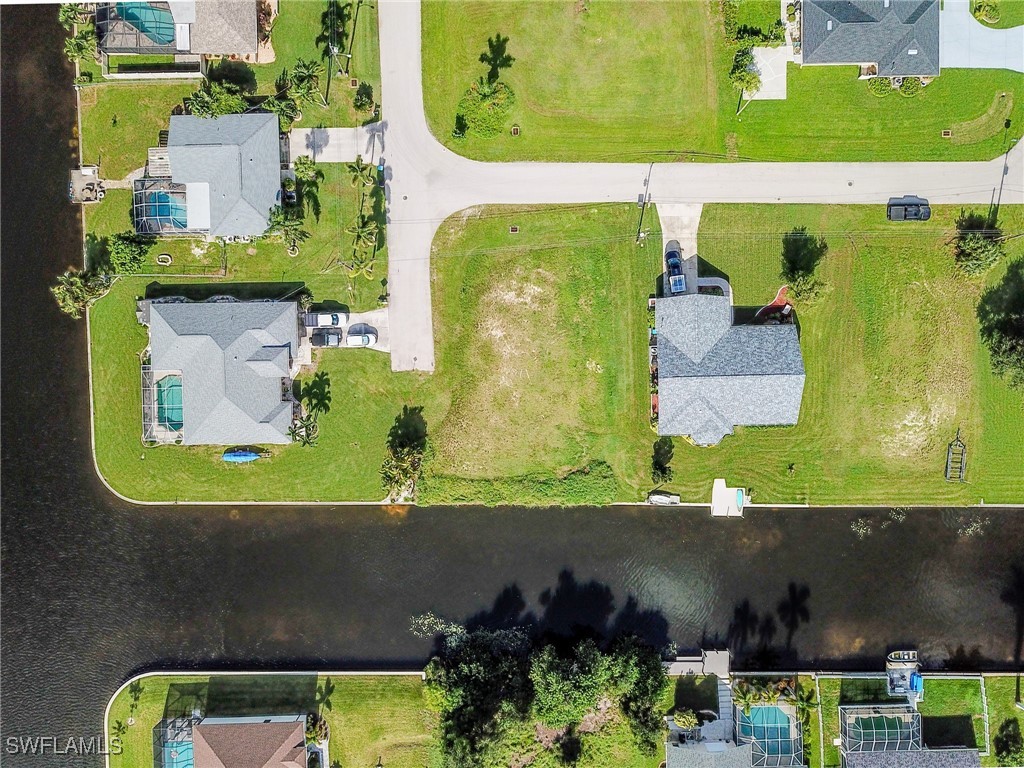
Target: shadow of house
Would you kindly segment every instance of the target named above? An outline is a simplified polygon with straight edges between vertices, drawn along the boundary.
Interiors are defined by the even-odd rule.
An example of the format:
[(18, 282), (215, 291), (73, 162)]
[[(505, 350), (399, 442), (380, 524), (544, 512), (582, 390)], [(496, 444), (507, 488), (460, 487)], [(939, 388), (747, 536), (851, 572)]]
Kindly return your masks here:
[(271, 716), (315, 712), (318, 706), (316, 675), (232, 675), (211, 677), (208, 686), (205, 717), (233, 717), (267, 715)]
[(229, 296), (244, 301), (278, 301), (297, 296), (306, 284), (302, 282), (255, 283), (226, 283), (220, 282), (196, 284), (184, 284), (178, 283), (164, 284), (156, 281), (147, 284), (144, 298), (150, 300), (173, 297), (182, 297), (191, 301), (201, 302), (217, 296)]
[(974, 746), (976, 738), (974, 730), (973, 719), (970, 715), (949, 715), (945, 716), (922, 716), (922, 740), (930, 748), (937, 748)]

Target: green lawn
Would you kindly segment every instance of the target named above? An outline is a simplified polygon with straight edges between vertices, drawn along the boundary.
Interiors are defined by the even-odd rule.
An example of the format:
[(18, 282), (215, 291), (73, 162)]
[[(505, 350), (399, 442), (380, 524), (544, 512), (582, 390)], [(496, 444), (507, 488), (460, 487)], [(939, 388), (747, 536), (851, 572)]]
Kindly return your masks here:
[[(328, 71), (331, 75), (328, 107), (306, 105), (302, 107), (302, 119), (295, 124), (300, 127), (313, 126), (341, 127), (359, 125), (371, 119), (371, 114), (356, 112), (351, 103), (356, 90), (349, 88), (348, 77), (338, 77), (329, 62), (323, 58), (323, 45), (316, 42), (321, 30), (321, 19), (327, 8), (327, 3), (321, 0), (281, 0), (278, 15), (272, 31), (272, 43), (275, 54), (275, 62), (253, 66), (257, 82), (257, 93), (270, 95), (275, 92), (274, 82), (283, 69), (290, 69), (298, 58), (325, 62), (325, 72), (321, 87), (326, 93)], [(376, 6), (365, 1), (360, 9), (352, 45), (343, 45), (343, 51), (353, 53), (349, 76), (371, 84), (376, 98), (380, 99), (380, 72)], [(337, 59), (343, 69), (345, 63), (344, 56)], [(347, 26), (352, 29), (351, 17)]]
[[(999, 280), (1001, 269), (993, 270), (986, 281), (962, 279), (954, 273), (947, 243), (958, 210), (937, 207), (930, 222), (912, 230), (886, 222), (881, 207), (706, 205), (700, 226), (699, 251), (712, 267), (728, 275), (738, 305), (758, 306), (770, 300), (780, 285), (780, 254), (783, 233), (801, 225), (826, 239), (829, 249), (818, 271), (831, 290), (816, 304), (797, 308), (807, 378), (798, 425), (790, 428), (740, 428), (716, 447), (702, 450), (677, 439), (675, 454), (676, 475), (673, 486), (687, 499), (707, 499), (713, 477), (735, 478), (752, 488), (755, 501), (872, 504), (1010, 502), (1019, 500), (1019, 461), (1024, 452), (1024, 394), (1011, 390), (990, 372), (987, 354), (978, 337), (975, 307), (983, 286)], [(947, 445), (960, 426), (970, 454), (967, 484), (949, 484), (943, 478)], [(1007, 231), (1019, 231), (1024, 210), (1003, 207), (1002, 223)], [(1021, 255), (1019, 240), (1013, 253)]]
[[(989, 159), (1003, 151), (1007, 139), (1020, 136), (1024, 122), (1024, 75), (1002, 71), (947, 70), (916, 98), (874, 97), (857, 77), (857, 67), (790, 67), (787, 100), (754, 102), (737, 117), (738, 98), (727, 77), (733, 54), (725, 43), (716, 3), (622, 2), (584, 1), (573, 3), (500, 2), (485, 0), (458, 3), (430, 0), (423, 5), (423, 69), (425, 106), (429, 128), (445, 145), (462, 154), (484, 160), (530, 159), (571, 161), (720, 159), (804, 160)], [(509, 38), (508, 51), (516, 61), (501, 73), (518, 98), (507, 123), (520, 125), (520, 136), (451, 138), (457, 104), (467, 88), (487, 70), (477, 59), (496, 31)], [(739, 23), (762, 24), (774, 17), (767, 1), (741, 4)], [(1012, 132), (1004, 137), (1004, 119), (1012, 119)], [(952, 129), (953, 139), (942, 139), (943, 129)]]
[(998, 28), (1009, 28), (1024, 25), (1024, 0), (997, 0), (1000, 17), (998, 23), (986, 25)]
[[(132, 687), (120, 692), (110, 708), (108, 737), (120, 735), (124, 752), (110, 755), (110, 768), (152, 768), (154, 762), (153, 729), (166, 714), (197, 703), (208, 715), (298, 714), (316, 710), (319, 700), (317, 689), (331, 685), (330, 708), (322, 709), (330, 725), (329, 751), (332, 764), (370, 766), (380, 759), (393, 768), (421, 768), (439, 765), (439, 752), (432, 736), (434, 718), (425, 707), (423, 684), (418, 676), (309, 676), (290, 675), (202, 676), (154, 675), (140, 679), (137, 706), (133, 707)], [(135, 723), (128, 727), (127, 720), (134, 715)]]
[[(1003, 676), (985, 675), (985, 683), (987, 704), (989, 713), (990, 731), (990, 736), (994, 740), (998, 733), (1001, 726), (1009, 721), (1017, 720), (1022, 730), (1024, 730), (1024, 710), (1015, 706), (1022, 683), (1019, 678), (1011, 675)], [(993, 745), (993, 752), (987, 757), (982, 758), (982, 766), (996, 766), (1000, 764)]]
[(923, 701), (919, 702), (918, 709), (922, 716), (922, 739), (930, 748), (969, 746), (977, 746), (980, 752), (986, 750), (983, 707), (980, 680), (951, 680), (936, 678), (926, 678)]
[(182, 103), (183, 99), (196, 89), (196, 81), (177, 82), (153, 81), (142, 83), (108, 81), (80, 89), (82, 137), (82, 159), (85, 164), (99, 164), (104, 178), (121, 179), (133, 170), (146, 165), (148, 148), (158, 145), (159, 132), (168, 128), (171, 110)]
[[(620, 498), (639, 498), (648, 484), (652, 433), (649, 427), (646, 352), (646, 299), (654, 288), (657, 271), (656, 249), (638, 247), (634, 241), (637, 211), (633, 205), (558, 208), (486, 208), (453, 217), (441, 226), (434, 244), (432, 292), (437, 363), (433, 381), (450, 406), (431, 430), (434, 453), (422, 490), (425, 501), (483, 501), (487, 503), (605, 502)], [(512, 223), (520, 225), (519, 235), (508, 234)]]
[[(821, 755), (820, 751), (821, 737), (821, 729), (819, 725), (819, 711), (814, 711), (811, 716), (810, 726), (803, 731), (804, 762), (812, 768), (821, 768)], [(798, 681), (801, 691), (815, 688), (815, 680), (809, 675), (799, 675)]]

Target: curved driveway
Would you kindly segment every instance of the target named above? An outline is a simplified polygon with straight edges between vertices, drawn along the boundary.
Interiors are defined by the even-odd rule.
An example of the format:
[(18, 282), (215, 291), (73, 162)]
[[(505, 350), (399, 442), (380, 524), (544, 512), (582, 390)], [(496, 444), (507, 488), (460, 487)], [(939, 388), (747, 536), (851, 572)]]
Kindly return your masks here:
[[(420, 0), (381, 0), (378, 6), (382, 76), (383, 139), (388, 207), (389, 301), (392, 370), (434, 370), (434, 350), (430, 300), (430, 249), (436, 228), (448, 216), (471, 205), (490, 204), (636, 202), (645, 189), (648, 164), (602, 163), (477, 162), (461, 157), (442, 146), (431, 134), (425, 120), (422, 83)], [(654, 164), (648, 189), (653, 202), (680, 203), (743, 202), (760, 203), (884, 203), (889, 197), (913, 192), (935, 203), (990, 203), (998, 193), (1002, 179), (1002, 202), (1024, 203), (1024, 146), (1018, 146), (1007, 156), (984, 162), (858, 163), (743, 163), (721, 164), (676, 163)]]

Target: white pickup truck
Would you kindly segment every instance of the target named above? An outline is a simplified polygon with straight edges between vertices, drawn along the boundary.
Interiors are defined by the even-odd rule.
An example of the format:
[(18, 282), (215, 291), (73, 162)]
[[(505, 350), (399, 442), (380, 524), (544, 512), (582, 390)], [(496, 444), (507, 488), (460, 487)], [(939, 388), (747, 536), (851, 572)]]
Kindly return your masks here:
[(348, 320), (348, 314), (342, 311), (336, 311), (332, 312), (308, 312), (303, 315), (303, 325), (307, 328), (331, 328), (344, 326)]

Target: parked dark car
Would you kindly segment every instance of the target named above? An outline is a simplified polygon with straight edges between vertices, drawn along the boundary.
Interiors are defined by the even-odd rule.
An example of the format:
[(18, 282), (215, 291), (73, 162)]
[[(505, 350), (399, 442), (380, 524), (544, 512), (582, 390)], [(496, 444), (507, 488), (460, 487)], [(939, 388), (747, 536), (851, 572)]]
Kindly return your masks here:
[(930, 219), (931, 211), (927, 200), (913, 196), (905, 196), (898, 198), (892, 198), (888, 201), (887, 210), (887, 219), (891, 221), (926, 221)]
[(681, 254), (677, 251), (669, 251), (666, 255), (666, 263), (670, 293), (675, 294), (684, 293), (686, 289), (685, 277), (682, 270), (682, 265)]
[(312, 347), (340, 347), (342, 343), (342, 331), (331, 329), (321, 329), (313, 332), (311, 339)]

